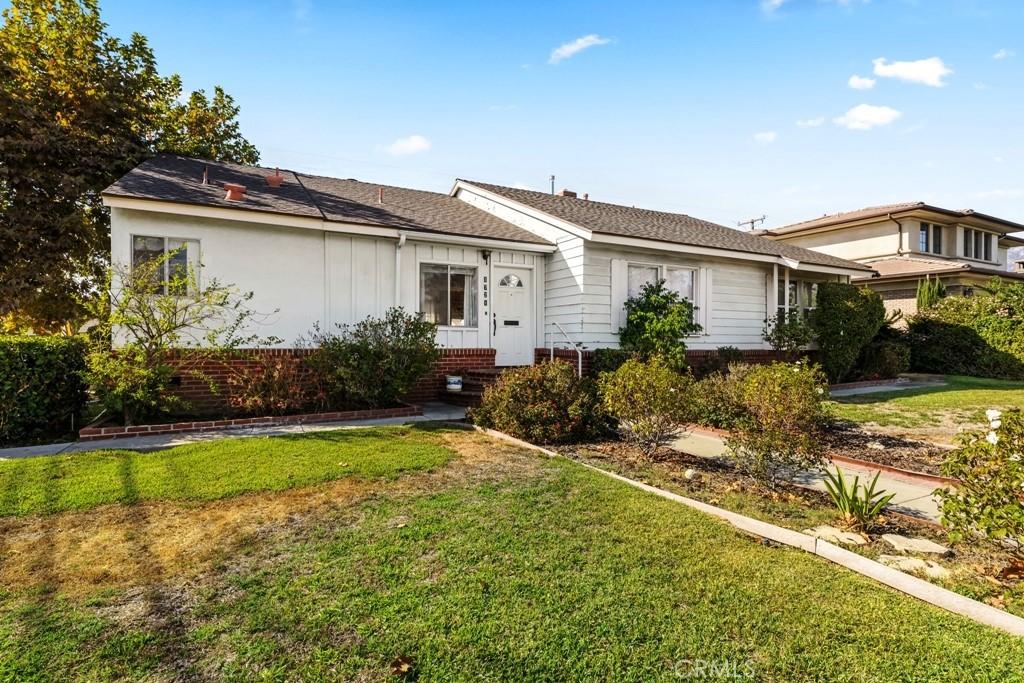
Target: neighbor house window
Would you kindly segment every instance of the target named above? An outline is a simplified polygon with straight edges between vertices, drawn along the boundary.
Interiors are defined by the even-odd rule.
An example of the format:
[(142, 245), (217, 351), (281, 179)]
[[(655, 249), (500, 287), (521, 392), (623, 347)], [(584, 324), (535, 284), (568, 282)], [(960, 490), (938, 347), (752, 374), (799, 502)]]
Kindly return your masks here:
[(921, 223), (919, 231), (919, 252), (925, 253), (943, 254), (943, 226), (926, 223)]
[(993, 261), (993, 234), (971, 229), (964, 229), (963, 246), (964, 257), (988, 261)]
[(420, 264), (420, 310), (425, 320), (441, 326), (464, 327), (477, 327), (477, 301), (476, 268), (436, 264)]
[(155, 284), (159, 287), (160, 293), (181, 296), (188, 294), (198, 285), (200, 263), (199, 258), (199, 241), (193, 240), (148, 236), (134, 236), (132, 243), (132, 268), (156, 261), (161, 261), (153, 275)]

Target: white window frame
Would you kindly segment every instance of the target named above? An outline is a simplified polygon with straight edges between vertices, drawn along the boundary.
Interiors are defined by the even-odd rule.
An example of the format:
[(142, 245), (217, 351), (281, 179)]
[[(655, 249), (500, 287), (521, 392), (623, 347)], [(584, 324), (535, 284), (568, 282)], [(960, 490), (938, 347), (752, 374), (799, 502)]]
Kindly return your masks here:
[[(451, 268), (459, 268), (470, 269), (474, 271), (476, 298), (474, 315), (477, 319), (476, 324), (472, 326), (437, 325), (437, 330), (456, 331), (476, 331), (480, 329), (480, 321), (483, 315), (480, 309), (481, 294), (480, 271), (482, 267), (478, 264), (468, 264), (459, 262), (432, 260), (418, 260), (416, 271), (416, 306), (422, 316), (422, 293), (422, 267), (426, 265), (443, 266), (448, 268), (448, 282), (449, 308), (450, 306), (450, 284)], [(449, 309), (449, 322), (451, 318)]]
[(196, 288), (202, 290), (201, 274), (202, 270), (202, 242), (199, 238), (171, 236), (155, 234), (129, 233), (129, 257), (130, 271), (135, 269), (135, 255), (134, 242), (135, 238), (150, 239), (162, 239), (164, 243), (164, 260), (163, 285), (164, 291), (163, 296), (195, 296), (198, 292), (188, 292), (183, 295), (173, 295), (169, 290), (169, 274), (167, 270), (168, 264), (167, 258), (169, 253), (168, 248), (169, 241), (176, 240), (187, 243), (194, 243), (196, 247), (195, 266)]
[(690, 271), (693, 275), (693, 286), (692, 299), (687, 299), (696, 309), (698, 308), (700, 279), (699, 268), (693, 266), (668, 264), (653, 262), (649, 262), (630, 260), (626, 260), (626, 272), (627, 276), (626, 287), (626, 299), (629, 299), (628, 282), (628, 273), (629, 267), (634, 266), (657, 269), (658, 273), (658, 280), (665, 280), (667, 288), (667, 270), (685, 270)]

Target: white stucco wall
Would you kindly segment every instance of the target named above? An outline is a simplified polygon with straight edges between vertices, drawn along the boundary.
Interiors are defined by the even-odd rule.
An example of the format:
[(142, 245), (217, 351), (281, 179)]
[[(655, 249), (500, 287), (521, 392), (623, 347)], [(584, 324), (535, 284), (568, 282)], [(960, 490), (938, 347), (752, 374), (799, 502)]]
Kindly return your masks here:
[[(900, 250), (899, 227), (894, 221), (884, 220), (879, 222), (836, 230), (781, 238), (780, 241), (849, 260), (861, 260), (896, 255)], [(903, 249), (916, 248), (917, 232), (919, 225), (917, 221), (900, 219), (904, 226)]]

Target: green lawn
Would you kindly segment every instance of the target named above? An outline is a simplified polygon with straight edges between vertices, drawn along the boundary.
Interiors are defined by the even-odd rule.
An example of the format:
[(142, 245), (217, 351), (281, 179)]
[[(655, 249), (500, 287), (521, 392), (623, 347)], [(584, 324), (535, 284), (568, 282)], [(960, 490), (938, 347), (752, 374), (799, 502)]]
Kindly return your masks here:
[[(402, 680), (390, 673), (391, 663), (403, 656), (416, 670), (407, 680), (677, 681), (700, 666), (748, 680), (925, 681), (1024, 681), (1024, 642), (943, 612), (796, 550), (765, 546), (704, 515), (611, 480), (571, 462), (544, 458), (474, 434), (398, 432), (393, 437), (455, 448), (460, 454), (432, 472), (385, 482), (378, 491), (231, 546), (230, 558), (202, 576), (130, 588), (106, 587), (84, 597), (67, 595), (59, 586), (0, 586), (0, 680), (216, 679), (225, 680)], [(63, 515), (56, 533), (99, 516), (101, 509)], [(378, 449), (377, 459), (406, 461), (402, 452)], [(255, 504), (284, 494), (268, 493), (245, 498)], [(31, 516), (7, 521), (28, 525)]]
[(80, 510), (105, 504), (160, 500), (208, 501), (256, 491), (282, 490), (345, 477), (392, 478), (408, 471), (442, 465), (453, 453), (409, 429), (385, 427), (373, 429), (328, 431), (276, 437), (235, 438), (180, 446), (147, 454), (126, 450), (107, 450), (60, 456), (0, 461), (0, 516)]
[(835, 399), (835, 411), (838, 418), (863, 424), (884, 427), (895, 433), (932, 438), (949, 442), (961, 427), (978, 428), (985, 423), (984, 412), (990, 408), (1024, 408), (1024, 382), (1008, 381), (958, 376), (949, 376), (945, 386), (866, 394)]

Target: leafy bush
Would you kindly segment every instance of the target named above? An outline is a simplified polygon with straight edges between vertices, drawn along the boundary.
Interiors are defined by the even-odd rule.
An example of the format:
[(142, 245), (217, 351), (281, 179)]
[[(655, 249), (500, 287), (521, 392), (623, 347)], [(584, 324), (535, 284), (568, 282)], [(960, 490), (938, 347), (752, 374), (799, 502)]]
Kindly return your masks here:
[(704, 426), (725, 429), (732, 429), (747, 415), (743, 398), (744, 386), (747, 378), (754, 366), (742, 363), (733, 363), (723, 372), (716, 372), (700, 380), (695, 387), (695, 422)]
[(308, 384), (305, 380), (308, 373), (299, 359), (289, 356), (277, 356), (259, 352), (242, 355), (243, 365), (229, 364), (227, 404), (235, 410), (245, 414), (261, 416), (295, 413), (307, 407), (312, 401)]
[(1024, 413), (1018, 410), (1001, 413), (997, 410), (990, 410), (986, 413), (990, 421), (989, 429), (968, 433), (961, 436), (960, 447), (948, 455), (942, 467), (943, 474), (962, 482), (955, 488), (940, 490), (942, 523), (950, 529), (950, 536), (955, 540), (971, 537), (976, 534), (1007, 544), (1024, 560), (1024, 456)]
[(817, 336), (823, 368), (831, 382), (838, 382), (845, 378), (853, 367), (863, 348), (874, 338), (886, 320), (886, 312), (880, 296), (870, 289), (842, 283), (821, 283), (818, 288), (817, 307), (811, 317), (811, 324)]
[(532, 443), (543, 444), (566, 443), (584, 441), (599, 435), (606, 429), (606, 419), (601, 412), (593, 382), (577, 377), (575, 367), (565, 362), (556, 361), (519, 368), (502, 373), (497, 382), (485, 390), (481, 404), (469, 412), (470, 419), (478, 426), (495, 429)]
[(619, 330), (620, 345), (623, 350), (642, 359), (660, 356), (674, 368), (678, 370), (686, 369), (685, 349), (685, 338), (700, 332), (702, 328), (694, 320), (694, 308), (691, 303), (676, 292), (666, 288), (664, 279), (645, 285), (638, 296), (628, 299), (625, 304), (626, 312), (626, 325)]
[(83, 339), (74, 337), (0, 336), (0, 444), (17, 444), (43, 438), (63, 435), (71, 432), (85, 403), (85, 345)]
[(984, 292), (971, 297), (953, 296), (943, 298), (929, 309), (910, 318), (908, 322), (908, 338), (911, 344), (911, 367), (914, 371), (947, 374), (958, 374), (1009, 379), (1024, 379), (1024, 283), (1009, 284), (995, 279)]
[(896, 341), (883, 340), (879, 341), (871, 341), (863, 350), (856, 366), (856, 377), (866, 379), (887, 379), (894, 378), (908, 370), (910, 366), (911, 356), (911, 349), (907, 344)]
[(895, 497), (895, 493), (888, 494), (883, 490), (875, 490), (881, 472), (876, 473), (869, 485), (861, 485), (857, 475), (851, 483), (847, 481), (841, 469), (836, 468), (834, 472), (826, 471), (824, 482), (827, 492), (841, 514), (842, 524), (848, 527), (866, 531), (873, 527), (885, 506)]
[(814, 341), (814, 331), (799, 310), (791, 310), (787, 313), (783, 313), (769, 317), (765, 322), (762, 334), (763, 339), (776, 351), (793, 362), (798, 356), (800, 351), (805, 348)]
[(387, 310), (382, 318), (368, 317), (354, 326), (338, 325), (338, 332), (326, 332), (314, 327), (309, 340), (315, 348), (306, 361), (321, 385), (326, 402), (331, 407), (387, 407), (393, 405), (429, 372), (440, 354), (436, 341), (436, 326), (398, 307)]
[(802, 362), (794, 364), (776, 363), (752, 368), (744, 383), (742, 397), (745, 415), (727, 440), (729, 451), (740, 469), (762, 484), (773, 487), (782, 479), (801, 470), (821, 468), (823, 458), (822, 431), (829, 418), (824, 402), (826, 379), (820, 368)]
[(625, 362), (630, 358), (630, 353), (622, 349), (614, 348), (599, 348), (594, 351), (590, 369), (591, 375), (598, 376), (605, 372), (614, 372)]
[[(174, 374), (187, 374), (206, 380), (212, 392), (218, 389), (217, 384), (200, 370), (204, 358), (261, 342), (257, 337), (239, 334), (257, 314), (246, 307), (253, 293), (242, 294), (214, 279), (199, 286), (198, 273), (193, 270), (169, 267), (168, 260), (174, 256), (174, 252), (134, 266), (115, 265), (108, 271), (106, 283), (108, 298), (97, 298), (92, 311), (101, 324), (94, 330), (94, 344), (88, 356), (88, 381), (106, 411), (120, 414), (127, 426), (143, 418), (184, 408), (187, 404), (167, 390)], [(164, 284), (165, 264), (170, 276)], [(122, 342), (116, 349), (111, 346), (114, 340)]]
[(635, 359), (628, 360), (614, 372), (603, 374), (599, 381), (599, 392), (603, 408), (619, 422), (620, 430), (626, 439), (634, 443), (647, 455), (651, 454), (685, 424), (691, 421), (695, 415), (693, 381), (690, 377), (675, 371), (662, 357), (656, 356), (646, 361)]
[(923, 311), (932, 307), (940, 300), (946, 296), (946, 289), (943, 283), (938, 277), (934, 278), (926, 277), (926, 279), (918, 281), (916, 296), (916, 305), (918, 311)]

